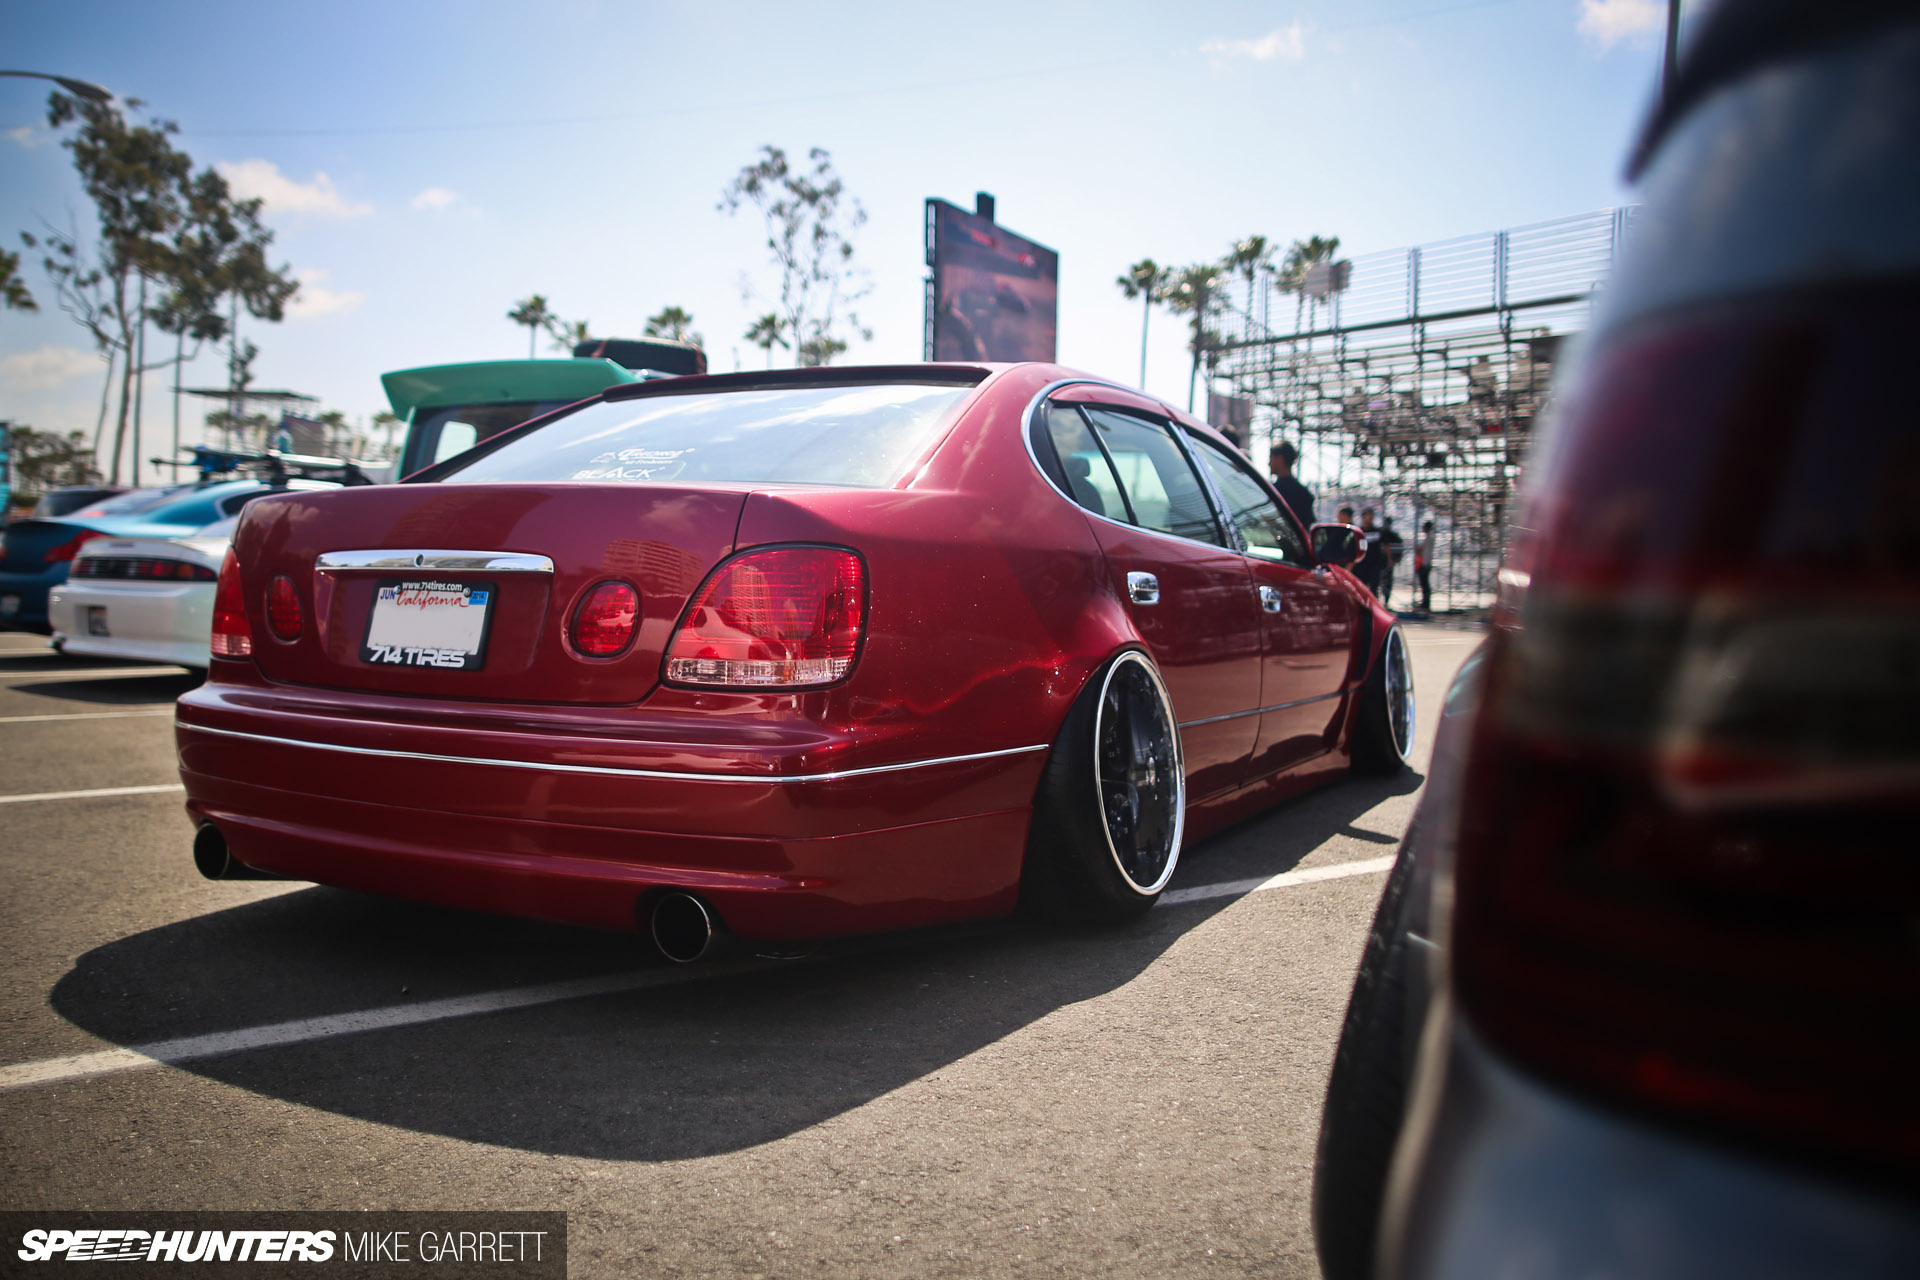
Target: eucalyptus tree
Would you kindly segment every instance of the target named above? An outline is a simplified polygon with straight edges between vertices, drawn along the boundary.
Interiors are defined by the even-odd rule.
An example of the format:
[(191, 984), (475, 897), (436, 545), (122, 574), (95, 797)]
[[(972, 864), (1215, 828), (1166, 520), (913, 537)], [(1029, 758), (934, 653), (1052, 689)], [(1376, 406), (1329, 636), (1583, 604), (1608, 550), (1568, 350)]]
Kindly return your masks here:
[(1138, 298), (1143, 301), (1143, 315), (1140, 384), (1144, 391), (1146, 381), (1149, 321), (1152, 305), (1163, 300), (1161, 295), (1173, 274), (1170, 269), (1160, 267), (1152, 258), (1146, 258), (1134, 264), (1124, 273), (1116, 278), (1115, 284), (1129, 301)]
[(590, 323), (584, 320), (576, 321), (563, 321), (556, 317), (548, 325), (555, 350), (570, 354), (573, 349), (590, 338)]
[(7, 309), (28, 312), (38, 312), (38, 305), (19, 274), (21, 260), (19, 255), (0, 249), (0, 305)]
[(768, 254), (779, 276), (774, 305), (802, 365), (824, 365), (847, 349), (849, 336), (869, 340), (873, 332), (862, 325), (852, 306), (869, 291), (865, 273), (856, 263), (853, 238), (867, 218), (859, 201), (849, 195), (825, 148), (810, 149), (806, 166), (794, 165), (782, 149), (766, 144), (755, 162), (743, 167), (724, 190), (718, 207), (731, 215), (750, 205), (763, 216)]

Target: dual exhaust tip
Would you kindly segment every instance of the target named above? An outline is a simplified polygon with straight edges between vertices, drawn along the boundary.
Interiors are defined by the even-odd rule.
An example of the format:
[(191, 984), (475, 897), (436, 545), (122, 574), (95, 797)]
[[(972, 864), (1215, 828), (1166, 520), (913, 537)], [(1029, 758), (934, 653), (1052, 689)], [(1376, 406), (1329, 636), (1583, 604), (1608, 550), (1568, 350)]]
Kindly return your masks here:
[[(674, 964), (690, 964), (709, 956), (726, 935), (716, 912), (699, 897), (682, 891), (672, 890), (653, 895), (641, 903), (642, 922), (650, 939), (661, 955)], [(214, 823), (202, 823), (193, 840), (193, 858), (196, 869), (208, 880), (262, 880), (279, 878), (244, 864), (234, 858), (223, 833)]]

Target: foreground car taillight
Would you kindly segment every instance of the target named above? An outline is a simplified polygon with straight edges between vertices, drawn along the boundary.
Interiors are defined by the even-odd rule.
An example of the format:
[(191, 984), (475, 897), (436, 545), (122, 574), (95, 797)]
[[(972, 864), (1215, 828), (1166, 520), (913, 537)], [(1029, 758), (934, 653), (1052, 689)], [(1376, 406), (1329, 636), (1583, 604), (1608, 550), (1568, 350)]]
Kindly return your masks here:
[(618, 581), (607, 581), (598, 584), (587, 594), (575, 611), (570, 628), (570, 638), (575, 649), (582, 654), (595, 657), (613, 657), (625, 651), (635, 634), (639, 610), (638, 594), (631, 585)]
[(211, 638), (211, 652), (215, 657), (244, 658), (252, 655), (252, 640), (242, 595), (240, 568), (235, 552), (229, 547), (224, 557), (215, 594)]
[(296, 588), (289, 577), (283, 574), (274, 577), (270, 582), (267, 597), (267, 616), (270, 630), (279, 640), (292, 641), (299, 637), (303, 623), (303, 613)]
[(1862, 290), (1691, 316), (1617, 339), (1589, 360), (1542, 455), (1509, 566), (1462, 798), (1452, 949), (1456, 987), (1467, 1015), (1496, 1045), (1534, 1068), (1624, 1101), (1798, 1147), (1911, 1171), (1920, 1158), (1920, 770), (1920, 438), (1895, 376), (1920, 334), (1920, 299), (1910, 287)]
[(827, 684), (842, 679), (854, 664), (864, 624), (865, 574), (861, 559), (851, 551), (810, 546), (772, 548), (744, 553), (723, 564), (698, 591), (667, 651), (665, 679), (678, 684), (720, 687), (798, 687)]

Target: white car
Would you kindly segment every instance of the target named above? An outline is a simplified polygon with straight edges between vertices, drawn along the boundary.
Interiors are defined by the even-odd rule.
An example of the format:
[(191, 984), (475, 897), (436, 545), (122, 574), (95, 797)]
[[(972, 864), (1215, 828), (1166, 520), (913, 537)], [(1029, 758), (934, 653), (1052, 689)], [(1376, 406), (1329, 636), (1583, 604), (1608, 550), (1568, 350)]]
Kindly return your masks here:
[(48, 610), (54, 645), (66, 653), (176, 663), (205, 670), (209, 662), (212, 609), (219, 571), (238, 520), (232, 516), (186, 537), (166, 539), (98, 538), (86, 544), (75, 558), (68, 580), (51, 591)]

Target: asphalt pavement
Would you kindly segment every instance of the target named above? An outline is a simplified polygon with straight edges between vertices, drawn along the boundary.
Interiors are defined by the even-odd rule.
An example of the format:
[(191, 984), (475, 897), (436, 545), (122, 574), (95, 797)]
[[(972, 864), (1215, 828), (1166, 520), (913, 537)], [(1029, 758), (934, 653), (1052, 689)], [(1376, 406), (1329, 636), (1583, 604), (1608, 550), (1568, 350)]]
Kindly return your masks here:
[(1091, 933), (1002, 925), (872, 939), (796, 959), (736, 958), (678, 969), (649, 958), (634, 938), (423, 907), (303, 884), (203, 881), (193, 870), (172, 752), (170, 702), (196, 682), (185, 670), (61, 657), (37, 637), (0, 633), (0, 976), (0, 1207), (38, 1209), (554, 1209), (567, 1211), (573, 1276), (1316, 1276), (1307, 1209), (1319, 1109), (1341, 1016), (1386, 865), (1413, 811), (1441, 692), (1479, 637), (1472, 629), (1407, 625), (1422, 713), (1415, 770), (1398, 780), (1347, 780), (1293, 801), (1187, 850), (1166, 901), (1133, 926)]

